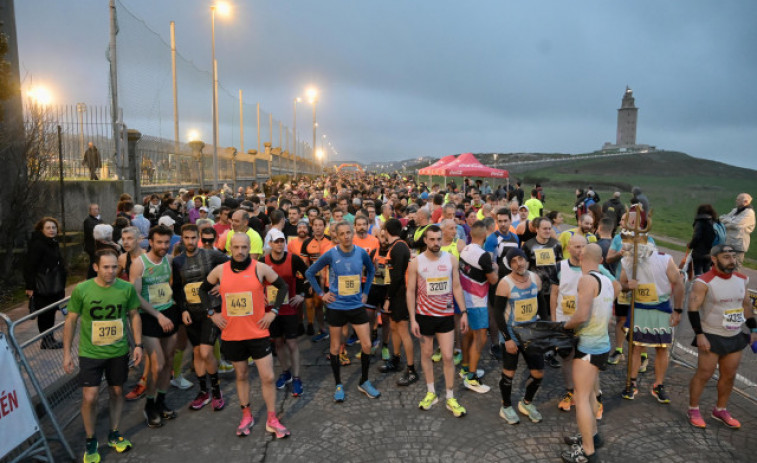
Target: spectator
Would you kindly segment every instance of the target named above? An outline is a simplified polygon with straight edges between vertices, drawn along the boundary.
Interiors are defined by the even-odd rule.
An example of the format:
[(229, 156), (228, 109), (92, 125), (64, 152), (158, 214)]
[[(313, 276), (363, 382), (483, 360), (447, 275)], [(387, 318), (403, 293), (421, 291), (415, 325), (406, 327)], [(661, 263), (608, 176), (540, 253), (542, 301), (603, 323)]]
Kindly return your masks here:
[[(144, 206), (140, 205), (135, 205), (133, 210), (135, 215), (131, 222), (131, 224), (139, 229), (140, 233), (140, 247), (146, 248), (147, 245), (146, 238), (149, 232), (150, 226), (150, 222), (144, 215)], [(142, 240), (144, 240), (145, 245), (142, 247)]]
[(95, 240), (93, 236), (93, 231), (95, 226), (102, 223), (101, 217), (100, 216), (99, 205), (95, 204), (90, 204), (89, 207), (88, 217), (83, 221), (84, 243), (84, 251), (88, 254), (90, 262), (87, 277), (88, 279), (96, 276), (93, 267), (95, 256)]
[(736, 250), (737, 270), (743, 268), (743, 260), (745, 255), (748, 251), (750, 243), (750, 235), (753, 231), (755, 227), (755, 213), (751, 205), (752, 199), (751, 195), (744, 193), (740, 193), (736, 199), (736, 207), (727, 214), (720, 217), (720, 220), (726, 228), (726, 244), (733, 246)]
[(90, 173), (90, 180), (99, 180), (97, 174), (97, 170), (101, 168), (101, 161), (99, 152), (91, 140), (88, 144), (88, 147), (83, 156), (82, 165), (86, 166)]
[(688, 246), (692, 254), (692, 260), (694, 275), (697, 276), (710, 270), (712, 263), (710, 256), (710, 252), (715, 238), (715, 232), (713, 228), (713, 224), (716, 219), (717, 215), (712, 205), (708, 204), (702, 204), (698, 206), (693, 224), (693, 234)]
[(649, 212), (650, 208), (649, 200), (648, 200), (647, 196), (643, 194), (641, 189), (638, 187), (633, 187), (632, 190), (633, 197), (640, 203), (642, 207), (644, 212)]
[(613, 230), (613, 235), (615, 230), (620, 223), (622, 217), (626, 210), (625, 206), (623, 204), (620, 199), (621, 192), (616, 191), (613, 194), (612, 198), (605, 202), (602, 207), (603, 216), (604, 215), (613, 219), (615, 224)]

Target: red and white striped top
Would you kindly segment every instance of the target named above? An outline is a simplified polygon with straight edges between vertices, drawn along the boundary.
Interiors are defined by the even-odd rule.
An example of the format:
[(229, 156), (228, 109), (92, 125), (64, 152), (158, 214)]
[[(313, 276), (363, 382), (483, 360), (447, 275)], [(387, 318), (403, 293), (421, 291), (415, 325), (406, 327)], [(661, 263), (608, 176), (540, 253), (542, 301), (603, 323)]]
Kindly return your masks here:
[(453, 276), (452, 272), (453, 266), (450, 254), (442, 251), (439, 258), (431, 261), (424, 252), (417, 256), (417, 267), (418, 271), (417, 284), (417, 305), (416, 312), (421, 315), (441, 317), (454, 315), (452, 286)]

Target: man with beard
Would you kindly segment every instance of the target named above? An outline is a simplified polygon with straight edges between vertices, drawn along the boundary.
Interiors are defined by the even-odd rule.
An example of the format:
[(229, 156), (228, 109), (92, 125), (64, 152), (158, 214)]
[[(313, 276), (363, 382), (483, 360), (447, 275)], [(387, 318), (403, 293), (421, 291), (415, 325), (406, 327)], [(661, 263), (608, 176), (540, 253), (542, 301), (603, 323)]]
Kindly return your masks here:
[(579, 221), (579, 226), (563, 232), (559, 235), (559, 240), (563, 250), (564, 258), (570, 258), (570, 252), (568, 247), (571, 237), (576, 234), (585, 237), (588, 243), (593, 243), (597, 241), (596, 236), (591, 231), (594, 226), (594, 218), (589, 212), (580, 216)]
[[(322, 217), (317, 217), (310, 221), (313, 236), (304, 240), (300, 254), (307, 265), (311, 265), (330, 249), (334, 246), (329, 236), (325, 234), (326, 220)], [(306, 293), (306, 308), (308, 319), (317, 321), (319, 331), (311, 338), (312, 342), (318, 342), (329, 338), (329, 333), (324, 320), (323, 302), (320, 296), (314, 292), (311, 286)], [(321, 279), (325, 273), (325, 270), (318, 273), (317, 278)]]
[[(704, 428), (706, 424), (699, 410), (699, 400), (706, 384), (712, 376), (716, 367), (720, 370), (717, 386), (717, 402), (711, 416), (732, 429), (738, 429), (741, 425), (726, 409), (744, 347), (749, 343), (757, 343), (757, 324), (747, 289), (749, 277), (735, 271), (737, 267), (736, 248), (731, 245), (721, 244), (713, 247), (710, 253), (713, 265), (710, 271), (699, 276), (695, 281), (689, 297), (688, 316), (696, 336), (692, 345), (698, 347), (698, 361), (697, 370), (689, 385), (690, 397), (688, 415), (689, 421), (694, 427)], [(741, 331), (744, 324), (749, 328), (750, 335)]]

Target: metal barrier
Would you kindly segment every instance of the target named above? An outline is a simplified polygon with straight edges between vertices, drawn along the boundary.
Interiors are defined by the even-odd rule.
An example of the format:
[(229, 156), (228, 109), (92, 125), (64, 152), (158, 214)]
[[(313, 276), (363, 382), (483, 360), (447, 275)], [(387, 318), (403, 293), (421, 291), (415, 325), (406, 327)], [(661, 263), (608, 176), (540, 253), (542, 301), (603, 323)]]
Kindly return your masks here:
[(45, 336), (57, 335), (61, 340), (65, 321), (59, 321), (51, 328), (42, 333), (38, 333), (37, 320), (41, 314), (65, 308), (70, 298), (65, 298), (19, 319), (9, 324), (9, 339), (14, 348), (30, 398), (35, 407), (42, 428), (50, 431), (46, 438), (51, 441), (58, 441), (73, 461), (75, 456), (63, 433), (63, 429), (71, 423), (79, 414), (79, 400), (71, 400), (79, 390), (77, 379), (78, 371), (78, 330), (72, 344), (72, 354), (76, 367), (74, 373), (68, 374), (63, 370), (63, 349), (41, 349), (41, 341)]
[[(673, 345), (670, 352), (670, 357), (674, 362), (692, 369), (697, 369), (698, 356), (697, 349), (690, 344), (695, 335), (689, 324), (682, 323), (674, 331)], [(751, 349), (747, 349), (743, 354), (735, 381), (733, 390), (757, 403), (757, 354), (752, 354)], [(685, 290), (684, 311), (687, 311), (690, 292), (693, 281), (685, 282)], [(748, 290), (753, 309), (757, 314), (757, 291)], [(713, 377), (716, 381), (719, 377), (719, 371), (716, 371)]]
[[(40, 423), (40, 419), (39, 412), (35, 413), (36, 423), (36, 432), (5, 455), (0, 455), (3, 462), (14, 463), (31, 459), (53, 462), (54, 461), (47, 437)], [(7, 339), (9, 347), (12, 351), (18, 365), (22, 365), (20, 358), (19, 351), (12, 341), (10, 334), (12, 325), (12, 321), (4, 314), (0, 314), (0, 339)], [(26, 375), (30, 374), (25, 365), (22, 371), (26, 371)], [(27, 386), (26, 390), (28, 395), (31, 396), (31, 391)]]

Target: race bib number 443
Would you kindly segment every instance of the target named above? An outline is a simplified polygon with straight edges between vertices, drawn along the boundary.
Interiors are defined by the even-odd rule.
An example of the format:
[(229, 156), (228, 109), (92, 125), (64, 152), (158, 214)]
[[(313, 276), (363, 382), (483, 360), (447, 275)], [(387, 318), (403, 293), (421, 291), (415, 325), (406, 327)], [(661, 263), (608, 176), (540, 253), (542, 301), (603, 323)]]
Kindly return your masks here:
[(426, 281), (427, 285), (426, 290), (427, 295), (436, 296), (440, 295), (444, 295), (450, 292), (450, 277), (435, 277), (433, 278), (428, 278)]
[(227, 316), (232, 317), (247, 316), (253, 314), (252, 293), (250, 292), (241, 292), (237, 293), (226, 293), (226, 310)]
[(360, 275), (352, 275), (344, 276), (338, 276), (338, 294), (341, 296), (352, 296), (360, 293), (361, 281)]
[(91, 332), (91, 341), (94, 346), (108, 346), (116, 343), (123, 338), (123, 320), (120, 319), (116, 320), (110, 320), (92, 321)]

